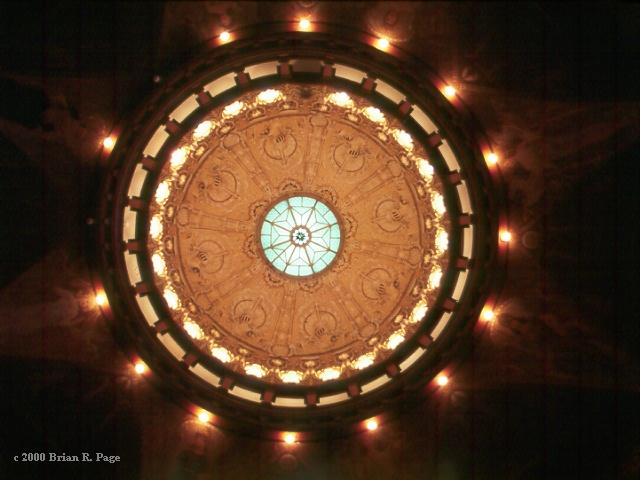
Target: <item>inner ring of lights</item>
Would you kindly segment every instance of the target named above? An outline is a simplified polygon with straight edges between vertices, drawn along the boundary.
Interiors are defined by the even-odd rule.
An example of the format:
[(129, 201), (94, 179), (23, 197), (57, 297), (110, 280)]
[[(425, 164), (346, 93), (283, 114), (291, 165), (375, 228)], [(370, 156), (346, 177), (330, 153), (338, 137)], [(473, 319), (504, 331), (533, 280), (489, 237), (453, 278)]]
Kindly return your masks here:
[[(194, 177), (203, 163), (207, 142), (236, 149), (243, 145), (237, 125), (266, 118), (276, 146), (286, 144), (286, 127), (273, 128), (281, 115), (289, 116), (294, 105), (302, 108), (299, 87), (285, 83), (279, 88), (247, 93), (219, 107), (183, 136), (162, 167), (150, 211), (148, 244), (157, 286), (172, 317), (198, 347), (233, 370), (271, 383), (314, 384), (351, 377), (386, 358), (418, 328), (437, 296), (447, 260), (448, 244), (448, 221), (441, 184), (421, 145), (414, 143), (413, 137), (366, 99), (319, 85), (307, 88), (322, 104), (309, 104), (311, 129), (320, 115), (334, 115), (345, 140), (351, 142), (353, 133), (344, 133), (346, 127), (368, 132), (369, 140), (384, 147), (383, 160), (360, 180), (360, 187), (344, 192), (343, 207), (362, 201), (378, 190), (400, 182), (412, 191), (403, 192), (420, 205), (414, 233), (406, 237), (388, 233), (385, 239), (370, 231), (364, 239), (345, 239), (336, 216), (325, 203), (307, 195), (293, 195), (279, 201), (268, 210), (264, 219), (272, 222), (293, 206), (301, 213), (280, 225), (284, 238), (272, 235), (263, 222), (256, 225), (260, 238), (258, 244), (269, 266), (290, 277), (312, 277), (337, 260), (338, 251), (345, 247), (364, 248), (363, 257), (378, 259), (369, 268), (376, 268), (378, 262), (399, 262), (409, 268), (398, 280), (416, 282), (411, 292), (405, 291), (402, 305), (377, 319), (362, 312), (362, 300), (353, 299), (351, 291), (329, 279), (330, 285), (320, 285), (322, 291), (334, 291), (332, 301), (343, 325), (349, 324), (357, 346), (346, 351), (345, 346), (317, 362), (302, 354), (296, 355), (276, 322), (272, 325), (277, 331), (269, 339), (270, 354), (245, 339), (239, 341), (225, 329), (225, 313), (221, 311), (222, 323), (203, 322), (201, 314), (219, 302), (215, 295), (228, 296), (233, 289), (244, 289), (252, 279), (261, 277), (259, 266), (236, 269), (229, 278), (215, 280), (216, 287), (203, 290), (207, 305), (195, 302), (187, 288), (182, 266), (176, 263), (177, 245), (183, 209), (176, 201), (189, 198), (192, 190), (203, 196)], [(236, 235), (245, 229), (225, 208), (212, 217), (199, 208), (193, 217), (210, 225), (214, 234), (206, 242), (222, 241), (221, 235)], [(340, 178), (352, 168), (346, 161), (359, 162), (366, 145), (344, 143), (325, 159)], [(315, 227), (308, 228), (308, 214), (315, 212), (314, 219), (328, 226), (324, 242), (311, 243), (319, 254), (307, 257), (303, 248), (295, 243), (294, 233), (302, 234), (298, 242), (307, 243), (307, 230), (313, 240)], [(384, 201), (379, 211), (370, 213), (360, 220), (407, 223), (393, 206), (395, 193)], [(236, 161), (245, 173), (262, 168), (253, 153), (237, 150)], [(226, 163), (221, 162), (212, 181), (222, 198), (237, 198), (222, 177)], [(193, 253), (201, 260), (220, 258), (225, 249), (219, 245), (213, 250)], [(259, 196), (272, 190), (265, 184), (266, 172), (253, 177)], [(281, 262), (272, 247), (283, 240), (290, 256)], [(380, 271), (369, 270), (355, 275), (376, 283)], [(285, 278), (285, 295), (282, 302), (295, 298), (296, 286), (288, 286)], [(239, 314), (238, 322), (248, 322), (256, 307), (254, 301), (248, 312)], [(279, 162), (278, 154), (262, 159), (286, 173)], [(289, 305), (271, 311), (278, 316), (297, 306), (294, 299)], [(316, 305), (306, 318), (326, 318)], [(411, 243), (424, 238), (423, 252)], [(376, 287), (391, 291), (395, 288), (390, 284)], [(241, 242), (235, 241), (232, 247), (236, 252)], [(293, 324), (300, 324), (304, 319), (292, 319)], [(296, 262), (291, 261), (293, 252), (297, 252)], [(200, 262), (199, 270), (210, 268)], [(248, 229), (254, 220), (247, 220)]]
[(330, 208), (321, 201), (312, 197), (302, 196), (294, 196), (279, 202), (268, 211), (262, 224), (260, 235), (260, 241), (265, 256), (272, 266), (279, 271), (289, 275), (302, 277), (316, 274), (328, 267), (334, 260), (339, 250), (341, 241), (341, 233), (337, 218)]

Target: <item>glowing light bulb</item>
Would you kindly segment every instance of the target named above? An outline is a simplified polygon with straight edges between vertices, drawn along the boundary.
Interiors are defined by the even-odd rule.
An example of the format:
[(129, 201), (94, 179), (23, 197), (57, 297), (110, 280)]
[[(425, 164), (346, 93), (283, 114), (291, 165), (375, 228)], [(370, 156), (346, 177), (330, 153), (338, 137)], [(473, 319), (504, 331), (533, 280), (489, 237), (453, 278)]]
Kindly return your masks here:
[(183, 327), (189, 336), (197, 340), (204, 338), (204, 333), (200, 326), (196, 323), (192, 321), (188, 320), (183, 322)]
[(485, 308), (482, 312), (481, 316), (483, 320), (489, 322), (495, 319), (495, 314), (492, 309), (488, 308)]
[(506, 230), (502, 230), (499, 235), (500, 242), (501, 241), (507, 243), (511, 241), (512, 239), (512, 235), (510, 231)]
[(153, 254), (151, 259), (154, 272), (158, 275), (160, 276), (164, 276), (166, 272), (166, 264), (163, 258), (159, 253), (154, 253), (156, 254)]
[(285, 443), (288, 444), (294, 444), (296, 440), (296, 435), (293, 433), (290, 432), (285, 434), (283, 438)]
[(211, 419), (211, 414), (208, 412), (203, 410), (198, 413), (197, 417), (199, 421), (200, 422), (204, 424), (209, 422)]
[(492, 166), (497, 164), (498, 162), (498, 156), (496, 153), (492, 152), (491, 152), (487, 154), (485, 158), (487, 164)]
[(96, 305), (101, 306), (106, 305), (107, 301), (107, 298), (105, 294), (103, 293), (97, 293), (95, 296), (95, 301)]
[(245, 367), (245, 373), (248, 375), (254, 376), (260, 378), (262, 378), (265, 374), (266, 373), (264, 368), (258, 364), (250, 364)]
[(368, 353), (361, 356), (356, 360), (354, 365), (356, 369), (362, 370), (368, 367), (374, 363), (374, 356), (372, 353)]
[(367, 430), (372, 431), (378, 430), (377, 429), (379, 425), (376, 419), (370, 419), (368, 421), (367, 419), (366, 426)]
[(155, 240), (159, 239), (161, 236), (163, 231), (163, 227), (160, 215), (156, 215), (150, 220), (149, 232), (150, 236)]
[(384, 51), (388, 49), (390, 45), (389, 39), (385, 38), (378, 38), (375, 42), (375, 46), (379, 49)]
[(244, 106), (244, 103), (240, 101), (236, 101), (226, 106), (223, 111), (223, 116), (226, 117), (232, 117), (238, 115), (242, 110)]
[(307, 18), (303, 18), (301, 19), (300, 19), (298, 24), (299, 30), (303, 31), (307, 31), (310, 30), (311, 26), (311, 23), (309, 19)]
[(230, 40), (231, 36), (229, 32), (227, 31), (223, 31), (219, 36), (220, 41), (224, 42), (228, 42)]
[(456, 96), (457, 92), (456, 88), (451, 85), (446, 85), (443, 90), (443, 93), (447, 99), (452, 99)]
[(185, 162), (187, 158), (187, 150), (185, 147), (181, 147), (172, 152), (170, 160), (170, 164), (172, 169), (176, 170), (180, 168)]
[(200, 140), (208, 136), (212, 129), (213, 129), (213, 125), (211, 121), (204, 121), (197, 126), (193, 133), (194, 140)]
[(278, 90), (271, 89), (267, 89), (259, 93), (257, 97), (258, 102), (263, 104), (267, 104), (272, 103), (282, 97), (282, 93)]
[(403, 130), (397, 129), (392, 130), (392, 134), (400, 146), (402, 146), (405, 150), (409, 151), (413, 150), (413, 140), (410, 134)]
[[(404, 343), (405, 338), (402, 334), (398, 333), (395, 333), (390, 336), (385, 345), (385, 348), (392, 350), (396, 349), (398, 345), (400, 345), (403, 341)], [(425, 307), (424, 313), (426, 313), (426, 304)]]
[(172, 289), (167, 287), (163, 292), (163, 296), (169, 308), (174, 310), (180, 308), (180, 301), (178, 296)]
[(378, 123), (385, 123), (386, 120), (384, 115), (378, 108), (369, 106), (371, 107), (366, 107), (363, 111), (363, 113), (367, 118), (373, 122)]
[(429, 276), (428, 283), (429, 288), (435, 288), (439, 286), (443, 275), (443, 272), (438, 268), (437, 268), (431, 272)]
[(446, 211), (446, 207), (444, 202), (444, 198), (441, 194), (437, 193), (433, 193), (432, 196), (431, 201), (432, 207), (438, 215), (443, 215)]
[(318, 372), (318, 376), (321, 380), (326, 381), (327, 381), (339, 378), (340, 374), (341, 373), (339, 369), (335, 368), (327, 368)]
[(302, 380), (302, 376), (303, 375), (298, 372), (294, 371), (287, 371), (280, 375), (281, 380), (286, 383), (298, 383)]
[(137, 362), (134, 367), (135, 372), (139, 375), (141, 375), (145, 373), (147, 369), (146, 365), (142, 362)]
[(224, 363), (229, 363), (232, 359), (231, 355), (229, 351), (223, 347), (212, 347), (210, 351), (211, 351), (211, 355), (219, 360)]
[(419, 159), (418, 164), (418, 168), (419, 172), (424, 179), (428, 180), (432, 178), (434, 173), (434, 169), (432, 165), (426, 160), (422, 159)]
[(166, 181), (164, 181), (159, 184), (157, 188), (154, 196), (157, 203), (163, 205), (169, 197), (171, 193), (171, 189), (169, 183)]
[(103, 146), (106, 150), (112, 150), (115, 144), (115, 138), (111, 136), (108, 136), (104, 138), (102, 142)]
[(421, 321), (424, 317), (428, 311), (428, 307), (425, 301), (421, 300), (414, 308), (411, 313), (410, 318), (411, 323), (416, 323)]
[(444, 230), (439, 230), (436, 237), (436, 251), (440, 254), (444, 252), (448, 249), (448, 233)]
[(446, 386), (449, 382), (449, 380), (448, 376), (444, 374), (441, 374), (436, 377), (436, 382), (438, 386), (442, 387)]
[(353, 106), (353, 102), (347, 93), (343, 92), (336, 92), (328, 95), (327, 100), (332, 103), (340, 107), (349, 107)]

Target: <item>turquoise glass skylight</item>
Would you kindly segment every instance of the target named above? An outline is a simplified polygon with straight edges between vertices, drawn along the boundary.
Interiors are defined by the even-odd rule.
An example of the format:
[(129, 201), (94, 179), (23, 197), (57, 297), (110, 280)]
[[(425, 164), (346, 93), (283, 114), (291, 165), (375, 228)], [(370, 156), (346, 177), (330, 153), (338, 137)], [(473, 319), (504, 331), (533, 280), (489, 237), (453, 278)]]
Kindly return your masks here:
[(275, 205), (267, 214), (261, 228), (261, 244), (267, 259), (276, 269), (286, 274), (294, 276), (309, 276), (324, 270), (334, 260), (340, 247), (341, 237), (340, 228), (335, 214), (322, 202), (314, 198), (302, 196), (295, 196), (284, 200)]

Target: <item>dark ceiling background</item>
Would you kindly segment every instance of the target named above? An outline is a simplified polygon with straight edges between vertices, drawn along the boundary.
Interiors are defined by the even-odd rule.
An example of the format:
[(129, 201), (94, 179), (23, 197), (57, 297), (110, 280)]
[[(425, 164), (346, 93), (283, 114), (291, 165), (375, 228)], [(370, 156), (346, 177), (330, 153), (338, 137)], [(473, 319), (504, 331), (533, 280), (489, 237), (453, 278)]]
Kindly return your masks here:
[[(0, 275), (0, 478), (57, 478), (60, 473), (78, 478), (167, 479), (443, 479), (640, 478), (640, 323), (638, 297), (640, 110), (640, 7), (634, 4), (591, 3), (255, 2), (104, 3), (94, 2), (4, 2), (0, 7), (0, 245), (2, 256)], [(386, 36), (452, 81), (499, 149), (508, 190), (511, 226), (515, 234), (498, 319), (475, 346), (448, 388), (407, 409), (375, 433), (291, 447), (200, 426), (143, 380), (135, 378), (93, 303), (85, 244), (101, 170), (98, 141), (168, 75), (203, 48), (207, 39), (225, 29), (295, 18), (302, 14)], [(23, 464), (12, 459), (23, 452), (77, 453), (85, 451), (121, 456), (116, 464)]]

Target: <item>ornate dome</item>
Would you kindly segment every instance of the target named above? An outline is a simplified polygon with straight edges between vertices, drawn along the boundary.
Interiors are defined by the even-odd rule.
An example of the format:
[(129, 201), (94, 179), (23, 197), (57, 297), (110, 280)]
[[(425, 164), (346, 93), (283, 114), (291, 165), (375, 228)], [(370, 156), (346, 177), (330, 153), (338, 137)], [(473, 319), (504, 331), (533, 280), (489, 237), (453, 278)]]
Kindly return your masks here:
[(459, 332), (469, 326), (482, 298), (477, 280), (484, 272), (470, 268), (477, 260), (487, 261), (491, 247), (477, 239), (491, 232), (486, 189), (480, 188), (487, 171), (479, 148), (459, 125), (451, 123), (451, 107), (434, 86), (417, 88), (402, 78), (384, 55), (363, 44), (353, 44), (367, 54), (359, 64), (342, 57), (319, 36), (315, 48), (299, 47), (294, 36), (281, 35), (278, 47), (266, 45), (259, 56), (243, 57), (243, 41), (233, 42), (238, 55), (218, 64), (214, 55), (199, 61), (167, 84), (122, 134), (112, 157), (120, 169), (111, 185), (113, 201), (105, 203), (105, 214), (115, 226), (103, 239), (113, 247), (105, 262), (121, 273), (109, 287), (124, 300), (114, 305), (123, 319), (135, 349), (157, 370), (174, 371), (173, 388), (202, 407), (224, 413), (236, 408), (275, 426), (293, 416), (303, 426), (328, 420), (338, 409), (345, 414), (375, 408), (377, 399), (420, 379), (438, 364), (440, 353)]
[(314, 384), (348, 376), (383, 359), (413, 332), (435, 299), (447, 249), (447, 231), (442, 189), (424, 152), (394, 118), (388, 118), (365, 99), (321, 85), (285, 84), (278, 90), (251, 91), (211, 111), (201, 123), (186, 132), (162, 168), (150, 210), (148, 249), (152, 256), (156, 282), (173, 317), (199, 348), (235, 370), (271, 382)]

